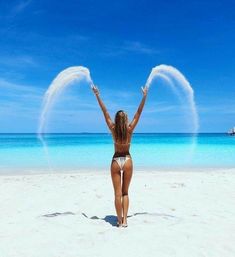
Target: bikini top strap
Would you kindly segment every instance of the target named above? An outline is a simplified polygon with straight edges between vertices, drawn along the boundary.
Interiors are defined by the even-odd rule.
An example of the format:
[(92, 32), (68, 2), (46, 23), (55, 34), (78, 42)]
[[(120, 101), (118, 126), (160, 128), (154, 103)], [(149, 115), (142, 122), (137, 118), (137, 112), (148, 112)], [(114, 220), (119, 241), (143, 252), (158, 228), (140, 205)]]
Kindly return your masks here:
[(129, 143), (118, 143), (114, 141), (115, 144), (120, 145), (130, 145), (130, 141)]

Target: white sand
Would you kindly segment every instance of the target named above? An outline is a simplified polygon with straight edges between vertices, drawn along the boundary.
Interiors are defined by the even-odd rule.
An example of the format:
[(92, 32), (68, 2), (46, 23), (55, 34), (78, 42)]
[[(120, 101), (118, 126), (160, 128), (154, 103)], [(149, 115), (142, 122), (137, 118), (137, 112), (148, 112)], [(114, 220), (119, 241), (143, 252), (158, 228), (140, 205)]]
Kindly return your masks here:
[[(235, 170), (230, 171), (186, 172), (138, 172), (134, 174), (130, 190), (130, 206), (128, 222), (129, 228), (119, 228), (112, 226), (116, 221), (113, 203), (113, 191), (109, 172), (72, 174), (5, 176), (0, 176), (0, 202), (1, 206), (0, 219), (0, 257), (43, 257), (118, 256), (124, 256), (191, 257), (224, 257), (235, 257)], [(55, 214), (48, 217), (42, 215)]]

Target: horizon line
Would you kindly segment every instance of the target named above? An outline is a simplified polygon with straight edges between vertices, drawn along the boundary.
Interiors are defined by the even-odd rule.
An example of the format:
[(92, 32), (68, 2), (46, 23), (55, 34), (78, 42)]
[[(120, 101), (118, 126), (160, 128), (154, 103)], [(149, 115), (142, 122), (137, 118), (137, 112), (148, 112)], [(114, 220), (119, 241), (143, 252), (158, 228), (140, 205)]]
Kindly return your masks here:
[[(196, 132), (133, 132), (133, 134), (227, 134), (227, 132), (200, 132), (194, 133)], [(49, 132), (45, 133), (41, 133), (42, 135), (53, 134), (110, 134), (110, 132)], [(39, 133), (35, 132), (0, 132), (0, 135), (7, 134), (33, 134), (37, 135)]]

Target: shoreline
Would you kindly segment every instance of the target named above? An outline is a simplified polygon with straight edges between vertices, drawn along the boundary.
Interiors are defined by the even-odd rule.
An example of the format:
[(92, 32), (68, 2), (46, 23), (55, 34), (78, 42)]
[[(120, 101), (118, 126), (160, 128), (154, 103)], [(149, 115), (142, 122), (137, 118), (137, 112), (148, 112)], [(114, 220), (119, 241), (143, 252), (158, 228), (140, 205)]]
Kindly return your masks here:
[[(12, 176), (43, 175), (58, 175), (63, 174), (63, 175), (67, 174), (68, 175), (73, 174), (71, 175), (82, 174), (105, 174), (110, 173), (110, 168), (108, 167), (106, 168), (83, 168), (79, 170), (77, 169), (52, 169), (54, 170), (37, 169), (29, 170), (25, 171), (25, 169), (21, 168), (17, 170), (13, 169), (15, 170), (4, 171), (0, 169), (0, 177), (8, 176)], [(196, 173), (201, 172), (199, 173), (216, 172), (216, 173), (223, 172), (221, 173), (227, 172), (231, 173), (230, 172), (235, 174), (235, 167), (191, 167), (163, 168), (151, 168), (148, 167), (144, 168), (139, 168), (133, 169), (133, 173), (137, 173), (139, 174), (143, 173), (148, 174), (154, 173), (152, 174), (164, 172), (165, 173)]]

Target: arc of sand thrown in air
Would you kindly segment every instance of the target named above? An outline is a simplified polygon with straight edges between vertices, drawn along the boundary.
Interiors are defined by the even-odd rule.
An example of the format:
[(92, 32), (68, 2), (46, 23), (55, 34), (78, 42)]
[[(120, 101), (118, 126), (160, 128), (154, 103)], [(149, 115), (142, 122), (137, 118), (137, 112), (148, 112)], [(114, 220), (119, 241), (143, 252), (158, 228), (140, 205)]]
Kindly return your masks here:
[(186, 95), (186, 98), (190, 107), (193, 123), (193, 133), (197, 133), (199, 126), (199, 121), (196, 106), (194, 99), (194, 92), (190, 84), (183, 74), (178, 70), (172, 66), (162, 64), (153, 68), (148, 78), (146, 83), (146, 87), (149, 88), (151, 85), (154, 79), (158, 77), (161, 77), (167, 81), (171, 87), (175, 92), (178, 91), (176, 86), (174, 82), (174, 80), (178, 82), (177, 85), (178, 85), (182, 88)]
[(70, 67), (60, 72), (52, 82), (46, 92), (44, 96), (41, 114), (40, 117), (38, 131), (38, 135), (41, 136), (44, 131), (45, 124), (46, 122), (47, 116), (57, 96), (69, 85), (76, 80), (80, 81), (85, 78), (92, 88), (94, 86), (93, 82), (90, 76), (90, 72), (86, 67), (80, 66), (73, 66), (75, 67)]
[[(182, 97), (177, 86), (179, 85), (185, 94), (186, 95), (186, 99), (190, 108), (190, 111), (192, 116), (193, 130), (193, 134), (191, 146), (191, 158), (193, 153), (194, 152), (197, 141), (196, 135), (198, 131), (199, 127), (199, 120), (196, 106), (194, 98), (194, 93), (193, 89), (188, 81), (182, 73), (178, 70), (172, 66), (162, 64), (153, 68), (148, 78), (146, 83), (146, 87), (149, 88), (155, 78), (160, 77), (167, 81), (167, 83), (182, 102)], [(175, 81), (179, 83), (174, 83)]]
[(90, 75), (90, 72), (88, 68), (81, 66), (74, 66), (66, 69), (62, 71), (57, 75), (48, 88), (45, 94), (44, 95), (41, 114), (40, 116), (38, 130), (38, 137), (41, 142), (43, 146), (44, 151), (47, 158), (48, 166), (51, 167), (50, 162), (47, 145), (46, 141), (44, 139), (43, 135), (48, 115), (56, 99), (63, 90), (70, 85), (75, 81), (79, 81), (86, 80), (91, 87), (91, 88), (95, 86), (94, 85)]

